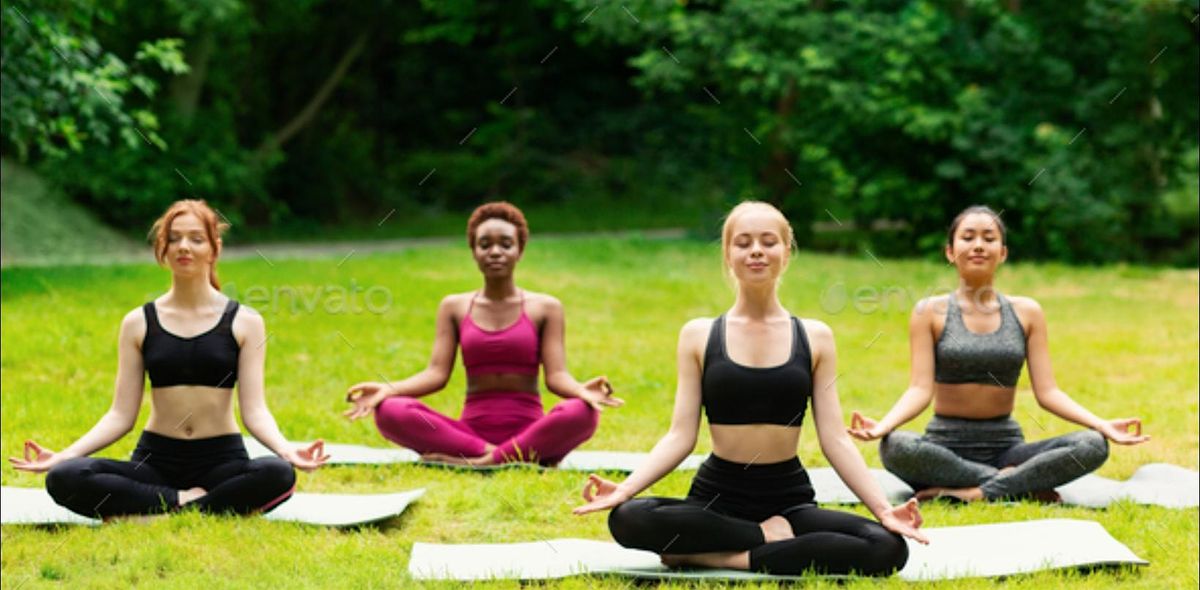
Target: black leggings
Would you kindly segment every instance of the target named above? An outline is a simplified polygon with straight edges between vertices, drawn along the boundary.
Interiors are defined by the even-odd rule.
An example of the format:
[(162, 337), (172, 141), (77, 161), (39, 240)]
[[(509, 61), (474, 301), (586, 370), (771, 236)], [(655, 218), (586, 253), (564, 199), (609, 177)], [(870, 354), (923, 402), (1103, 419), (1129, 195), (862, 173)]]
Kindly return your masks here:
[(269, 511), (292, 495), (296, 475), (290, 464), (277, 457), (249, 459), (239, 433), (197, 440), (175, 439), (144, 431), (130, 461), (82, 457), (68, 460), (50, 469), (46, 479), (47, 491), (57, 503), (80, 515), (102, 518), (121, 515), (162, 513), (178, 509), (178, 491), (195, 487), (206, 489), (206, 496), (188, 504), (204, 512), (244, 514)]
[[(812, 488), (798, 459), (767, 465), (742, 465), (711, 456), (699, 469), (687, 499), (639, 498), (624, 502), (610, 513), (608, 525), (615, 540), (622, 546), (667, 554), (749, 551), (750, 570), (781, 575), (798, 575), (810, 571), (827, 574), (887, 575), (904, 567), (909, 553), (905, 541), (876, 522), (853, 514), (819, 508), (813, 502)], [(766, 544), (759, 523), (774, 515), (782, 515), (791, 525), (795, 538)]]

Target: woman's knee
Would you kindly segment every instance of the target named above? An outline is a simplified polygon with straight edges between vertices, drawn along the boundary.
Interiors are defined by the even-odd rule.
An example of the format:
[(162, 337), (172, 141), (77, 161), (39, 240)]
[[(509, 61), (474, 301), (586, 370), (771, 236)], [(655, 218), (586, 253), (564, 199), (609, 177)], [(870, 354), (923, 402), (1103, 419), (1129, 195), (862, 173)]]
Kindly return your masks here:
[(1109, 455), (1109, 447), (1107, 439), (1099, 432), (1092, 430), (1087, 430), (1070, 435), (1075, 439), (1072, 452), (1083, 466), (1090, 471), (1097, 469), (1106, 461)]
[(377, 426), (381, 429), (392, 429), (403, 428), (411, 424), (412, 420), (419, 419), (417, 413), (423, 405), (420, 401), (409, 397), (391, 397), (382, 401), (376, 409), (374, 418)]
[(46, 475), (45, 485), (48, 493), (57, 503), (61, 505), (77, 493), (84, 481), (91, 473), (89, 465), (92, 459), (85, 457), (78, 457), (70, 459), (51, 468)]
[(894, 431), (881, 438), (879, 450), (881, 461), (887, 470), (893, 471), (897, 468), (901, 468), (907, 463), (907, 459), (913, 455), (920, 440), (920, 435), (906, 431)]
[(580, 399), (572, 399), (561, 402), (556, 408), (562, 415), (561, 419), (571, 426), (575, 431), (594, 431), (598, 425), (600, 413), (584, 400)]
[(906, 565), (909, 555), (908, 545), (902, 536), (887, 530), (882, 525), (874, 524), (866, 537), (869, 543), (869, 548), (865, 556), (865, 562), (860, 573), (873, 576), (890, 575), (902, 569)]
[(652, 532), (655, 528), (651, 520), (652, 502), (646, 499), (631, 499), (617, 506), (610, 511), (608, 519), (608, 527), (615, 541), (624, 547), (639, 548), (647, 545), (647, 534)]
[(274, 495), (278, 495), (290, 490), (295, 486), (296, 476), (294, 467), (287, 461), (278, 457), (265, 457), (253, 460), (253, 472), (256, 486)]

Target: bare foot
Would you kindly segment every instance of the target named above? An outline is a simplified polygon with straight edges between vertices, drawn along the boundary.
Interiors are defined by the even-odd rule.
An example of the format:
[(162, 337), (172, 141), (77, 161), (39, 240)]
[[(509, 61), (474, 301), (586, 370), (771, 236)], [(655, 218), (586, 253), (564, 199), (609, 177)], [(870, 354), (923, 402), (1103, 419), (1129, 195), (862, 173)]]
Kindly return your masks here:
[(194, 487), (192, 488), (178, 491), (178, 505), (181, 507), (206, 495), (208, 493), (205, 489), (198, 487)]
[(982, 491), (979, 487), (963, 488), (955, 488), (934, 487), (921, 490), (914, 495), (919, 502), (924, 502), (940, 498), (950, 498), (959, 500), (966, 503), (983, 500), (984, 496)]
[(743, 551), (741, 552), (729, 552), (686, 554), (666, 554), (659, 556), (662, 562), (666, 567), (676, 568), (688, 566), (707, 568), (749, 570), (749, 552)]
[(454, 465), (475, 466), (487, 466), (496, 464), (492, 457), (492, 453), (490, 449), (482, 455), (475, 457), (468, 457), (460, 455), (453, 455), (441, 453), (428, 453), (421, 455), (422, 461)]
[(764, 538), (764, 542), (767, 543), (790, 539), (795, 537), (791, 524), (785, 518), (780, 515), (775, 515), (760, 523)]
[(1050, 504), (1057, 504), (1062, 502), (1061, 494), (1054, 490), (1043, 490), (1029, 493), (1029, 497), (1038, 502)]

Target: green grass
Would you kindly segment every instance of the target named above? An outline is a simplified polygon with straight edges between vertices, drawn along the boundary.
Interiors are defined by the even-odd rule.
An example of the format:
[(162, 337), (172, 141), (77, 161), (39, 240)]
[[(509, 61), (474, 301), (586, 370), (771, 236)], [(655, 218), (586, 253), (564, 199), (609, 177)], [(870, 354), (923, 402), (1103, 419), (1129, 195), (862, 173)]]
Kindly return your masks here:
[[(582, 474), (518, 470), (482, 475), (406, 466), (333, 467), (299, 478), (301, 491), (375, 492), (426, 487), (429, 493), (397, 520), (352, 532), (192, 514), (148, 524), (123, 523), (97, 528), (2, 528), (4, 588), (77, 587), (413, 587), (405, 572), (412, 542), (504, 542), (556, 537), (608, 538), (603, 516), (573, 517)], [(309, 260), (240, 260), (220, 267), (228, 291), (261, 310), (267, 321), (270, 338), (266, 378), (269, 401), (286, 436), (376, 445), (386, 444), (369, 422), (347, 423), (340, 418), (344, 388), (357, 380), (405, 376), (426, 363), (437, 302), (444, 293), (475, 288), (479, 278), (464, 247), (421, 248), (383, 255)], [(1117, 266), (1091, 270), (1051, 265), (1014, 265), (1003, 270), (999, 283), (1006, 292), (1036, 297), (1048, 313), (1055, 370), (1063, 389), (1101, 416), (1141, 415), (1153, 440), (1143, 446), (1116, 449), (1099, 474), (1124, 479), (1145, 462), (1168, 462), (1196, 469), (1198, 458), (1198, 273)], [(696, 241), (592, 240), (533, 241), (519, 272), (522, 286), (558, 295), (568, 310), (568, 356), (576, 377), (607, 373), (628, 405), (605, 415), (590, 448), (646, 451), (667, 428), (674, 384), (674, 346), (679, 327), (690, 317), (718, 314), (733, 301), (714, 245)], [(0, 402), (0, 453), (14, 455), (27, 437), (59, 450), (90, 427), (111, 403), (117, 327), (123, 313), (166, 289), (168, 276), (152, 265), (96, 267), (9, 268), (0, 272)], [(879, 417), (902, 392), (908, 380), (907, 315), (916, 296), (953, 285), (953, 271), (940, 263), (803, 255), (794, 259), (780, 296), (795, 314), (826, 320), (834, 329), (840, 347), (840, 393), (846, 413), (855, 408)], [(1019, 576), (1004, 583), (1018, 588), (1143, 588), (1196, 587), (1197, 512), (1122, 504), (1103, 510), (1022, 504), (923, 508), (928, 527), (1057, 517), (1095, 520), (1152, 565), (1143, 569)], [(1076, 428), (1037, 409), (1024, 376), (1015, 415), (1032, 439), (1064, 433)], [(463, 401), (463, 374), (459, 366), (446, 391), (425, 399), (437, 409), (456, 415)], [(911, 300), (894, 293), (877, 306), (850, 301), (857, 289), (909, 289)], [(339, 290), (356, 284), (374, 306), (391, 303), (381, 314), (351, 307)], [(676, 472), (649, 490), (655, 494), (684, 495), (691, 474)], [(825, 465), (811, 428), (805, 428), (799, 455), (808, 466)], [(560, 582), (564, 588), (623, 588), (617, 579), (581, 578)], [(3, 485), (39, 486), (42, 479), (4, 467)], [(989, 588), (997, 582), (978, 580), (929, 584), (929, 588)], [(100, 455), (125, 458), (136, 440), (133, 433)], [(896, 580), (846, 583), (848, 588), (900, 588), (908, 585)], [(259, 291), (285, 287), (303, 294), (264, 302)], [(861, 445), (868, 463), (879, 466), (876, 445)], [(923, 428), (928, 412), (907, 428)], [(709, 450), (703, 435), (697, 452)], [(318, 302), (307, 312), (302, 301)]]
[(13, 263), (40, 264), (48, 262), (67, 263), (80, 263), (119, 256), (147, 255), (135, 241), (124, 236), (100, 222), (92, 213), (72, 202), (64, 195), (50, 186), (34, 172), (5, 158), (0, 161), (0, 190), (4, 194), (0, 204), (0, 258), (6, 266)]

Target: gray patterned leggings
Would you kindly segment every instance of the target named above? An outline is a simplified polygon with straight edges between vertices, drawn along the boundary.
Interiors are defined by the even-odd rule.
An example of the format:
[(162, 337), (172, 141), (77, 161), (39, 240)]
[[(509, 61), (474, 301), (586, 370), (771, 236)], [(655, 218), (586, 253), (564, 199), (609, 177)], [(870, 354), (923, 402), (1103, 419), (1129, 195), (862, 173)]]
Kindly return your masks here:
[[(1009, 416), (980, 420), (935, 416), (928, 425), (924, 436), (905, 431), (894, 431), (881, 439), (880, 454), (884, 467), (917, 490), (929, 487), (965, 488), (979, 486), (987, 499), (1019, 497), (1034, 492), (1051, 490), (1095, 470), (1104, 463), (1108, 455), (1108, 442), (1098, 431), (1086, 430), (1026, 444), (1020, 425)], [(1000, 473), (1000, 469), (1012, 466), (1011, 470)]]

